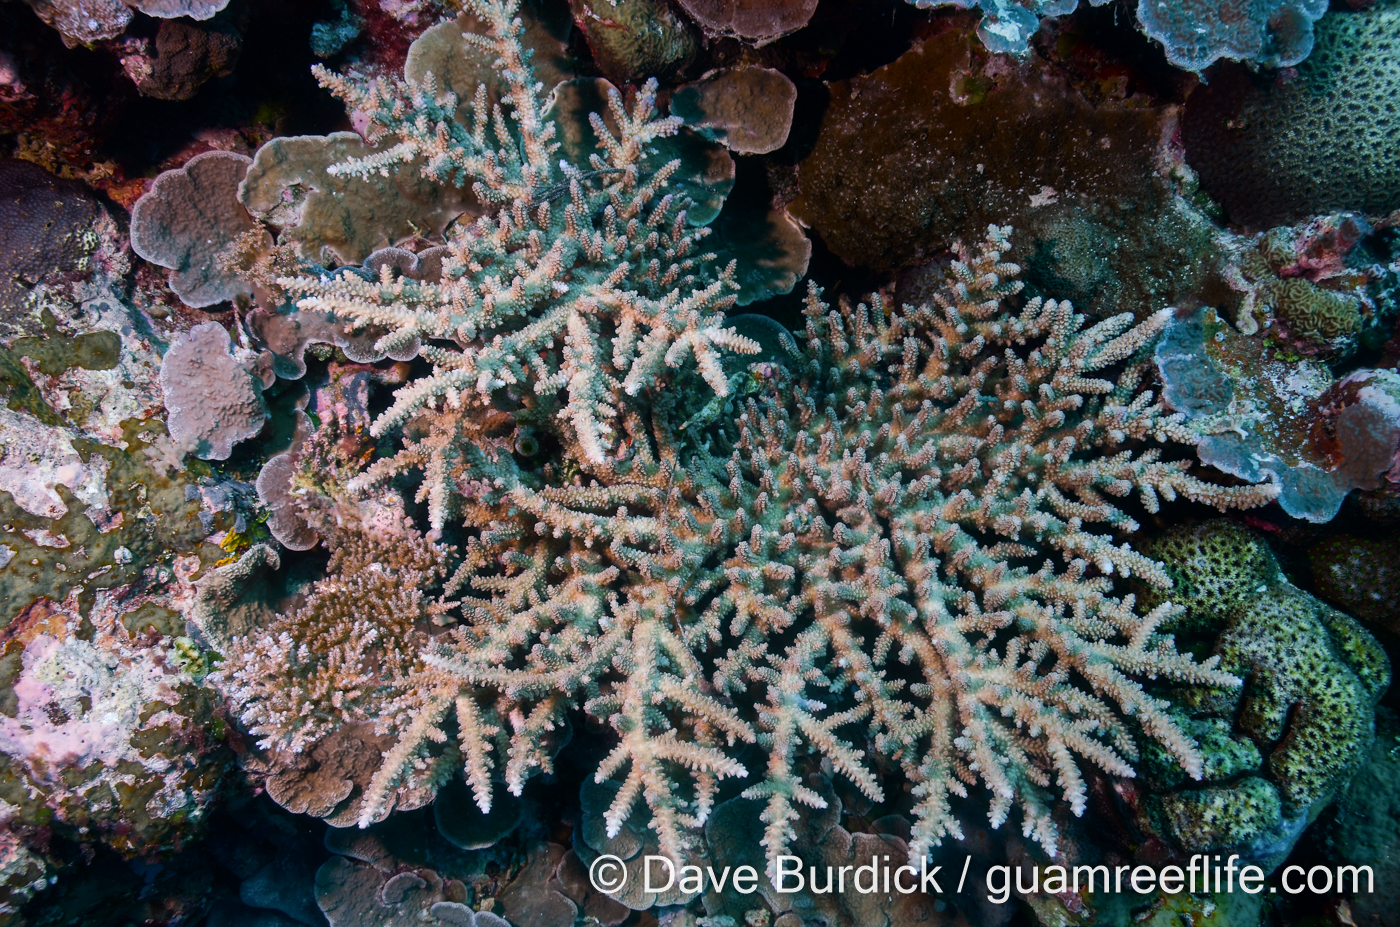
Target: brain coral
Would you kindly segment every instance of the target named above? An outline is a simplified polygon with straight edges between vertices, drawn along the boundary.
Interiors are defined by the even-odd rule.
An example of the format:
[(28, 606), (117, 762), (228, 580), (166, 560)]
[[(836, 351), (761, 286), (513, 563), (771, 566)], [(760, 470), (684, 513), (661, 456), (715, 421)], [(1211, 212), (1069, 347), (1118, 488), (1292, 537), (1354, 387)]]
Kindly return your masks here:
[[(1263, 504), (1273, 488), (1223, 488), (1188, 475), (1189, 462), (1161, 460), (1161, 445), (1193, 438), (1141, 388), (1162, 313), (1135, 327), (1126, 313), (1091, 326), (1066, 303), (1016, 299), (1018, 266), (1002, 261), (1009, 231), (996, 228), (980, 251), (964, 251), (930, 305), (895, 311), (883, 303), (832, 308), (810, 293), (803, 350), (788, 342), (790, 374), (768, 362), (735, 375), (737, 409), (697, 435), (677, 428), (696, 392), (683, 388), (658, 395), (648, 415), (628, 416), (621, 454), (596, 461), (559, 429), (581, 474), (573, 484), (521, 467), (516, 456), (483, 439), (482, 415), (471, 410), (421, 413), (413, 425), (427, 435), (370, 470), (365, 488), (385, 487), (404, 470), (423, 470), (422, 496), (464, 519), (467, 535), (440, 602), (415, 602), (416, 627), (432, 637), (418, 663), (366, 681), (373, 650), (407, 635), (399, 626), (379, 637), (354, 614), (329, 622), (285, 616), (265, 635), (231, 647), (221, 679), (253, 731), (269, 746), (297, 747), (342, 723), (341, 711), (362, 712), (398, 738), (368, 792), (361, 823), (386, 814), (397, 789), (432, 787), (462, 763), (481, 809), (490, 808), (494, 780), (518, 794), (533, 769), (552, 769), (551, 747), (575, 707), (612, 727), (615, 745), (595, 774), (619, 787), (604, 817), (613, 836), (643, 801), (662, 852), (679, 855), (710, 812), (721, 778), (747, 779), (747, 797), (763, 800), (770, 860), (794, 838), (795, 805), (822, 805), (796, 768), (802, 756), (824, 759), (872, 799), (885, 794), (873, 757), (901, 770), (916, 796), (911, 853), (961, 833), (951, 797), (986, 788), (995, 825), (1019, 805), (1027, 833), (1054, 849), (1053, 798), (1082, 813), (1087, 798), (1080, 761), (1131, 776), (1136, 750), (1127, 715), (1193, 776), (1203, 769), (1198, 748), (1137, 680), (1147, 676), (1229, 687), (1236, 679), (1179, 651), (1157, 631), (1177, 607), (1141, 611), (1115, 584), (1124, 575), (1166, 585), (1160, 566), (1113, 537), (1134, 531), (1137, 523), (1110, 500), (1132, 496), (1150, 512), (1180, 494), (1221, 507)], [(740, 759), (744, 744), (759, 744), (767, 769), (752, 772)]]
[(1347, 210), (1383, 215), (1400, 206), (1400, 116), (1400, 58), (1393, 52), (1400, 40), (1400, 3), (1386, 0), (1366, 11), (1333, 13), (1318, 24), (1316, 48), (1291, 79), (1252, 75), (1241, 68), (1221, 71), (1189, 97), (1182, 129), (1190, 164), (1199, 172), (1204, 188), (1221, 202), (1233, 221), (1254, 227), (1287, 224), (1324, 212)]

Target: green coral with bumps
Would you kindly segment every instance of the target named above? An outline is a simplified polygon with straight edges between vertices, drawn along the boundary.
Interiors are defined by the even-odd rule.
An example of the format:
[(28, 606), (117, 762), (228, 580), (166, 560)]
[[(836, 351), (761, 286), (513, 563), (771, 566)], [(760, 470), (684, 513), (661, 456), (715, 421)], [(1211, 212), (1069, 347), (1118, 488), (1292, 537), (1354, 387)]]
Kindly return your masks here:
[(1388, 660), (1375, 639), (1354, 620), (1293, 585), (1280, 569), (1270, 549), (1259, 536), (1233, 521), (1219, 520), (1172, 529), (1145, 546), (1147, 554), (1161, 560), (1176, 586), (1167, 596), (1187, 609), (1177, 631), (1209, 642), (1222, 667), (1246, 680), (1241, 691), (1194, 686), (1180, 688), (1173, 701), (1194, 717), (1184, 724), (1214, 761), (1206, 764), (1201, 784), (1188, 783), (1158, 762), (1145, 766), (1147, 784), (1159, 790), (1146, 801), (1146, 826), (1190, 852), (1235, 850), (1273, 865), (1281, 861), (1300, 833), (1350, 780), (1373, 740), (1375, 705), (1391, 679)]
[(1172, 601), (1186, 609), (1180, 626), (1201, 626), (1212, 622), (1214, 616), (1249, 601), (1279, 580), (1278, 566), (1271, 553), (1251, 532), (1233, 522), (1219, 520), (1189, 529), (1170, 531), (1143, 544), (1144, 554), (1162, 562), (1173, 583), (1171, 590), (1144, 589), (1144, 604), (1154, 606), (1163, 601)]
[(1222, 664), (1257, 683), (1244, 701), (1239, 723), (1260, 744), (1275, 744), (1267, 759), (1267, 767), (1278, 786), (1286, 806), (1299, 811), (1330, 797), (1349, 776), (1373, 735), (1375, 701), (1389, 683), (1389, 662), (1371, 635), (1350, 618), (1284, 581), (1229, 613), (1230, 623), (1217, 648)]

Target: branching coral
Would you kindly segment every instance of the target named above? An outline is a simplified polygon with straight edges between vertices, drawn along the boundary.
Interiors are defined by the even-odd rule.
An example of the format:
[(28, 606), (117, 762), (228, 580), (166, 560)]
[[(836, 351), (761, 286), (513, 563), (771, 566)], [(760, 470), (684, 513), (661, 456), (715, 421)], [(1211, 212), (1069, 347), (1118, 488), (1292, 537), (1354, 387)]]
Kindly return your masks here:
[(315, 583), (301, 608), (280, 617), (258, 638), (234, 638), (215, 681), (230, 675), (239, 682), (230, 689), (237, 700), (258, 706), (247, 718), (252, 734), (268, 737), (267, 745), (299, 752), (346, 724), (377, 720), (392, 726), (388, 705), (410, 701), (418, 651), (427, 641), (426, 629), (443, 608), (430, 594), (432, 585), (439, 580), (443, 551), (410, 531), (374, 543), (369, 532), (344, 530), (331, 535), (333, 552), (327, 576)]
[(723, 310), (734, 303), (733, 269), (714, 272), (697, 246), (707, 231), (688, 227), (682, 200), (669, 190), (680, 161), (654, 164), (647, 159), (654, 141), (677, 132), (680, 119), (655, 117), (656, 85), (649, 82), (629, 105), (609, 87), (607, 116), (590, 117), (597, 148), (584, 162), (554, 161), (561, 148), (540, 85), (536, 85), (513, 0), (474, 0), (471, 7), (489, 27), (489, 36), (464, 34), (463, 40), (494, 55), (506, 88), (494, 105), (485, 84), (477, 86), (471, 127), (456, 121), (457, 97), (438, 90), (436, 79), (360, 86), (322, 69), (316, 73), (323, 84), (368, 118), (370, 140), (399, 139), (376, 155), (335, 166), (331, 173), (359, 176), (415, 168), (439, 183), (470, 187), (488, 213), (450, 238), (440, 281), (396, 280), (387, 269), (379, 280), (305, 276), (282, 281), (306, 309), (326, 310), (357, 324), (389, 328), (380, 349), (397, 350), (421, 340), (434, 372), (405, 386), (374, 427), (377, 435), (401, 426), (416, 412), (510, 387), (546, 396), (567, 390), (565, 416), (591, 462), (601, 463), (614, 442), (619, 408), (690, 356), (716, 393), (728, 388), (718, 357), (722, 348), (753, 354), (758, 346), (723, 327)]
[[(1178, 651), (1158, 627), (1180, 610), (1167, 603), (1141, 615), (1132, 596), (1117, 594), (1117, 576), (1170, 586), (1162, 567), (1115, 538), (1138, 527), (1112, 500), (1134, 495), (1148, 512), (1181, 494), (1222, 508), (1268, 502), (1273, 486), (1222, 488), (1187, 474), (1189, 462), (1162, 460), (1160, 445), (1196, 439), (1141, 386), (1163, 314), (1136, 326), (1126, 314), (1090, 326), (1066, 303), (1032, 299), (1015, 308), (1018, 266), (1002, 261), (1009, 230), (995, 228), (980, 251), (963, 253), (932, 305), (894, 310), (883, 303), (831, 309), (814, 288), (808, 297), (805, 351), (789, 343), (792, 371), (760, 364), (767, 386), (701, 436), (678, 431), (680, 395), (659, 396), (649, 416), (625, 416), (625, 456), (582, 466), (591, 479), (552, 486), (495, 446), (474, 444), (458, 416), (421, 416), (429, 435), (367, 477), (385, 480), (404, 467), (423, 470), (423, 495), (466, 521), (470, 537), (447, 591), (459, 597), (461, 624), (433, 639), (415, 684), (423, 705), (399, 735), (367, 797), (362, 824), (381, 816), (396, 787), (419, 780), (451, 730), (479, 806), (489, 809), (494, 779), (518, 794), (533, 769), (550, 769), (549, 737), (575, 708), (612, 725), (617, 743), (596, 774), (622, 783), (605, 818), (614, 832), (643, 798), (663, 852), (680, 855), (709, 812), (721, 777), (748, 777), (735, 745), (758, 742), (770, 759), (745, 795), (765, 800), (766, 846), (773, 858), (792, 840), (797, 805), (821, 806), (797, 768), (801, 756), (823, 757), (873, 799), (881, 796), (880, 771), (900, 768), (917, 793), (912, 854), (961, 832), (949, 801), (981, 783), (991, 794), (991, 820), (998, 825), (1019, 804), (1027, 833), (1054, 850), (1053, 793), (1082, 813), (1086, 791), (1080, 761), (1131, 777), (1136, 751), (1126, 716), (1164, 746), (1192, 776), (1201, 773), (1200, 752), (1140, 681), (1159, 677), (1229, 687), (1236, 678)], [(253, 698), (244, 716), (285, 737), (270, 701)], [(243, 681), (275, 675), (281, 663), (252, 660), (238, 670)], [(315, 645), (290, 621), (282, 650)]]

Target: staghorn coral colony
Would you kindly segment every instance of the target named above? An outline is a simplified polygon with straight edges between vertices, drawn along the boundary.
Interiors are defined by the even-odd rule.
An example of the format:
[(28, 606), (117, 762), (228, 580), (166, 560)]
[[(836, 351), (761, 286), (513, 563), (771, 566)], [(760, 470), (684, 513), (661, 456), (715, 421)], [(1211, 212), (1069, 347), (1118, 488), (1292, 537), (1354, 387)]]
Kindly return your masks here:
[[(203, 2), (25, 0), (0, 16), (0, 729), (0, 925), (803, 927), (807, 925), (1385, 925), (1398, 922), (1391, 661), (1400, 620), (1392, 579), (1400, 569), (1400, 230), (1386, 44), (1394, 3), (908, 2), (901, 0), (324, 0)], [(1204, 859), (1226, 859), (1268, 888), (1170, 881)], [(1064, 874), (1099, 869), (1153, 875), (1087, 887)]]

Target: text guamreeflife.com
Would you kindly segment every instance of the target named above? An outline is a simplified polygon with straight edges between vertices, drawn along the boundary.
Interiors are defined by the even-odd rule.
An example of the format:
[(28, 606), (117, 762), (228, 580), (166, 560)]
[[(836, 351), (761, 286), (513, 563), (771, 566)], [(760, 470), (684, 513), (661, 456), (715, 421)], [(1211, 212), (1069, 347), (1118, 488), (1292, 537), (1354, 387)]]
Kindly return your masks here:
[(632, 865), (611, 854), (597, 857), (589, 867), (590, 881), (597, 890), (613, 895), (624, 890), (630, 879), (641, 878), (643, 892), (660, 894), (674, 890), (689, 894), (703, 892), (751, 894), (762, 889), (780, 894), (918, 894), (957, 895), (966, 892), (982, 894), (994, 904), (1004, 904), (1019, 895), (1074, 893), (1150, 894), (1241, 893), (1326, 894), (1338, 891), (1364, 895), (1375, 892), (1372, 866), (1285, 866), (1272, 876), (1259, 866), (1241, 862), (1239, 855), (1196, 854), (1183, 865), (992, 865), (968, 884), (973, 856), (966, 856), (958, 873), (925, 860), (893, 864), (890, 856), (872, 856), (867, 864), (836, 866), (806, 866), (798, 856), (778, 856), (768, 874), (750, 865), (720, 867), (678, 864), (666, 856), (648, 855)]

